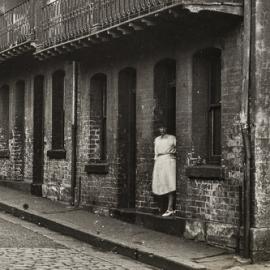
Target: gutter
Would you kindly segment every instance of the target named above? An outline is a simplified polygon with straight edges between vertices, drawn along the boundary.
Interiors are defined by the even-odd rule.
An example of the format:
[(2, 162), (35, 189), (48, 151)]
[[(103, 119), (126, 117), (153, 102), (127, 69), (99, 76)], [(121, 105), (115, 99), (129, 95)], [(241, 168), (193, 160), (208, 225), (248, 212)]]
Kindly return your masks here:
[[(244, 175), (243, 186), (244, 192), (243, 197), (244, 219), (243, 217), (244, 231), (244, 257), (249, 259), (250, 255), (250, 239), (251, 217), (251, 143), (250, 120), (250, 108), (249, 104), (250, 96), (250, 78), (251, 56), (251, 18), (252, 20), (251, 11), (251, 0), (244, 0), (244, 25), (243, 48), (243, 69), (241, 103), (241, 111), (240, 115), (241, 129), (243, 140), (243, 146), (245, 155), (244, 160)], [(240, 216), (241, 221), (242, 216)]]
[(71, 156), (72, 154), (71, 161), (71, 205), (75, 206), (75, 192), (77, 184), (76, 178), (77, 176), (77, 165), (76, 167), (77, 161), (77, 111), (78, 91), (78, 65), (76, 61), (72, 61), (72, 148), (71, 146), (72, 150)]

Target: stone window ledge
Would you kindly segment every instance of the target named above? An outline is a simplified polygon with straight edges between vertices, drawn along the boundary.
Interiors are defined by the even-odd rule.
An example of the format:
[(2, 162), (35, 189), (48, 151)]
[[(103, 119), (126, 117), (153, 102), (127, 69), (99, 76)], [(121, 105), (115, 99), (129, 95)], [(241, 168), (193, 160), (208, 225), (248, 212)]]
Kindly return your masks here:
[(89, 174), (107, 174), (109, 170), (109, 166), (107, 162), (100, 161), (98, 162), (92, 162), (90, 161), (89, 163), (85, 165), (85, 172)]
[(3, 158), (9, 158), (10, 157), (10, 153), (9, 150), (0, 150), (0, 156), (1, 160)]
[(225, 169), (220, 166), (216, 165), (202, 165), (198, 166), (190, 166), (186, 168), (186, 176), (187, 176), (192, 179), (207, 179), (223, 180), (225, 177), (224, 170)]
[(47, 152), (47, 156), (51, 159), (65, 159), (66, 157), (66, 150), (64, 149), (51, 149), (53, 150), (48, 150)]

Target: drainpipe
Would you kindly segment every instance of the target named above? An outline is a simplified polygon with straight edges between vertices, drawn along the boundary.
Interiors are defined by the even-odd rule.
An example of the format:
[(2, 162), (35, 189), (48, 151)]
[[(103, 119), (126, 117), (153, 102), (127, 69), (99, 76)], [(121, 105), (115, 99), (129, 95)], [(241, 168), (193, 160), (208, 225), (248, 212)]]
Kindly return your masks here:
[(244, 0), (244, 25), (243, 48), (243, 72), (242, 83), (241, 106), (240, 120), (241, 122), (241, 129), (243, 140), (243, 146), (245, 155), (244, 160), (244, 179), (243, 183), (244, 191), (243, 203), (244, 207), (244, 218), (243, 222), (244, 226), (244, 257), (249, 259), (250, 255), (250, 238), (251, 216), (251, 142), (250, 131), (249, 102), (250, 92), (249, 94), (250, 86), (250, 70), (251, 62), (250, 64), (251, 56), (251, 0)]
[(72, 61), (72, 143), (71, 172), (71, 196), (72, 200), (71, 201), (71, 205), (75, 206), (75, 196), (76, 184), (77, 169), (76, 165), (77, 161), (77, 109), (78, 89), (78, 65), (76, 61)]

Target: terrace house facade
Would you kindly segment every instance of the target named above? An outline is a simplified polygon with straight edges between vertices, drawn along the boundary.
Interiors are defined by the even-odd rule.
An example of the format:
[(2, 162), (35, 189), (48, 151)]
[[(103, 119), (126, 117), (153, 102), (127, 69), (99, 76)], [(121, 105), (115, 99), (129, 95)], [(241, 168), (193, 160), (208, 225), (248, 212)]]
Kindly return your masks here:
[[(1, 0), (0, 8), (0, 184), (30, 191), (36, 195), (96, 210), (140, 223), (151, 216), (155, 223), (164, 224), (159, 229), (174, 234), (237, 250), (242, 250), (246, 256), (251, 256), (254, 260), (265, 259), (270, 251), (270, 226), (269, 115), (269, 33), (270, 21), (264, 15), (270, 11), (270, 3), (266, 0), (188, 0), (16, 0)], [(176, 217), (164, 221), (158, 217), (159, 210), (163, 208), (164, 201), (151, 193), (151, 183), (153, 164), (153, 142), (161, 123), (168, 127), (169, 133), (177, 135), (177, 187), (175, 205)]]

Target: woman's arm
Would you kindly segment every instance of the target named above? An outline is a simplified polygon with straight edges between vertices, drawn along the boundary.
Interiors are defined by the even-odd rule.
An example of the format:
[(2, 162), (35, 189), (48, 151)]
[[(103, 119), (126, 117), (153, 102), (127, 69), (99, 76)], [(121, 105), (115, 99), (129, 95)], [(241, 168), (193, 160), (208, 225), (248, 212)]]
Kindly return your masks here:
[(176, 137), (174, 136), (172, 136), (172, 146), (171, 153), (174, 153), (175, 155), (176, 151)]
[(155, 161), (158, 155), (157, 148), (157, 144), (156, 140), (157, 142), (157, 137), (154, 142), (154, 159)]

